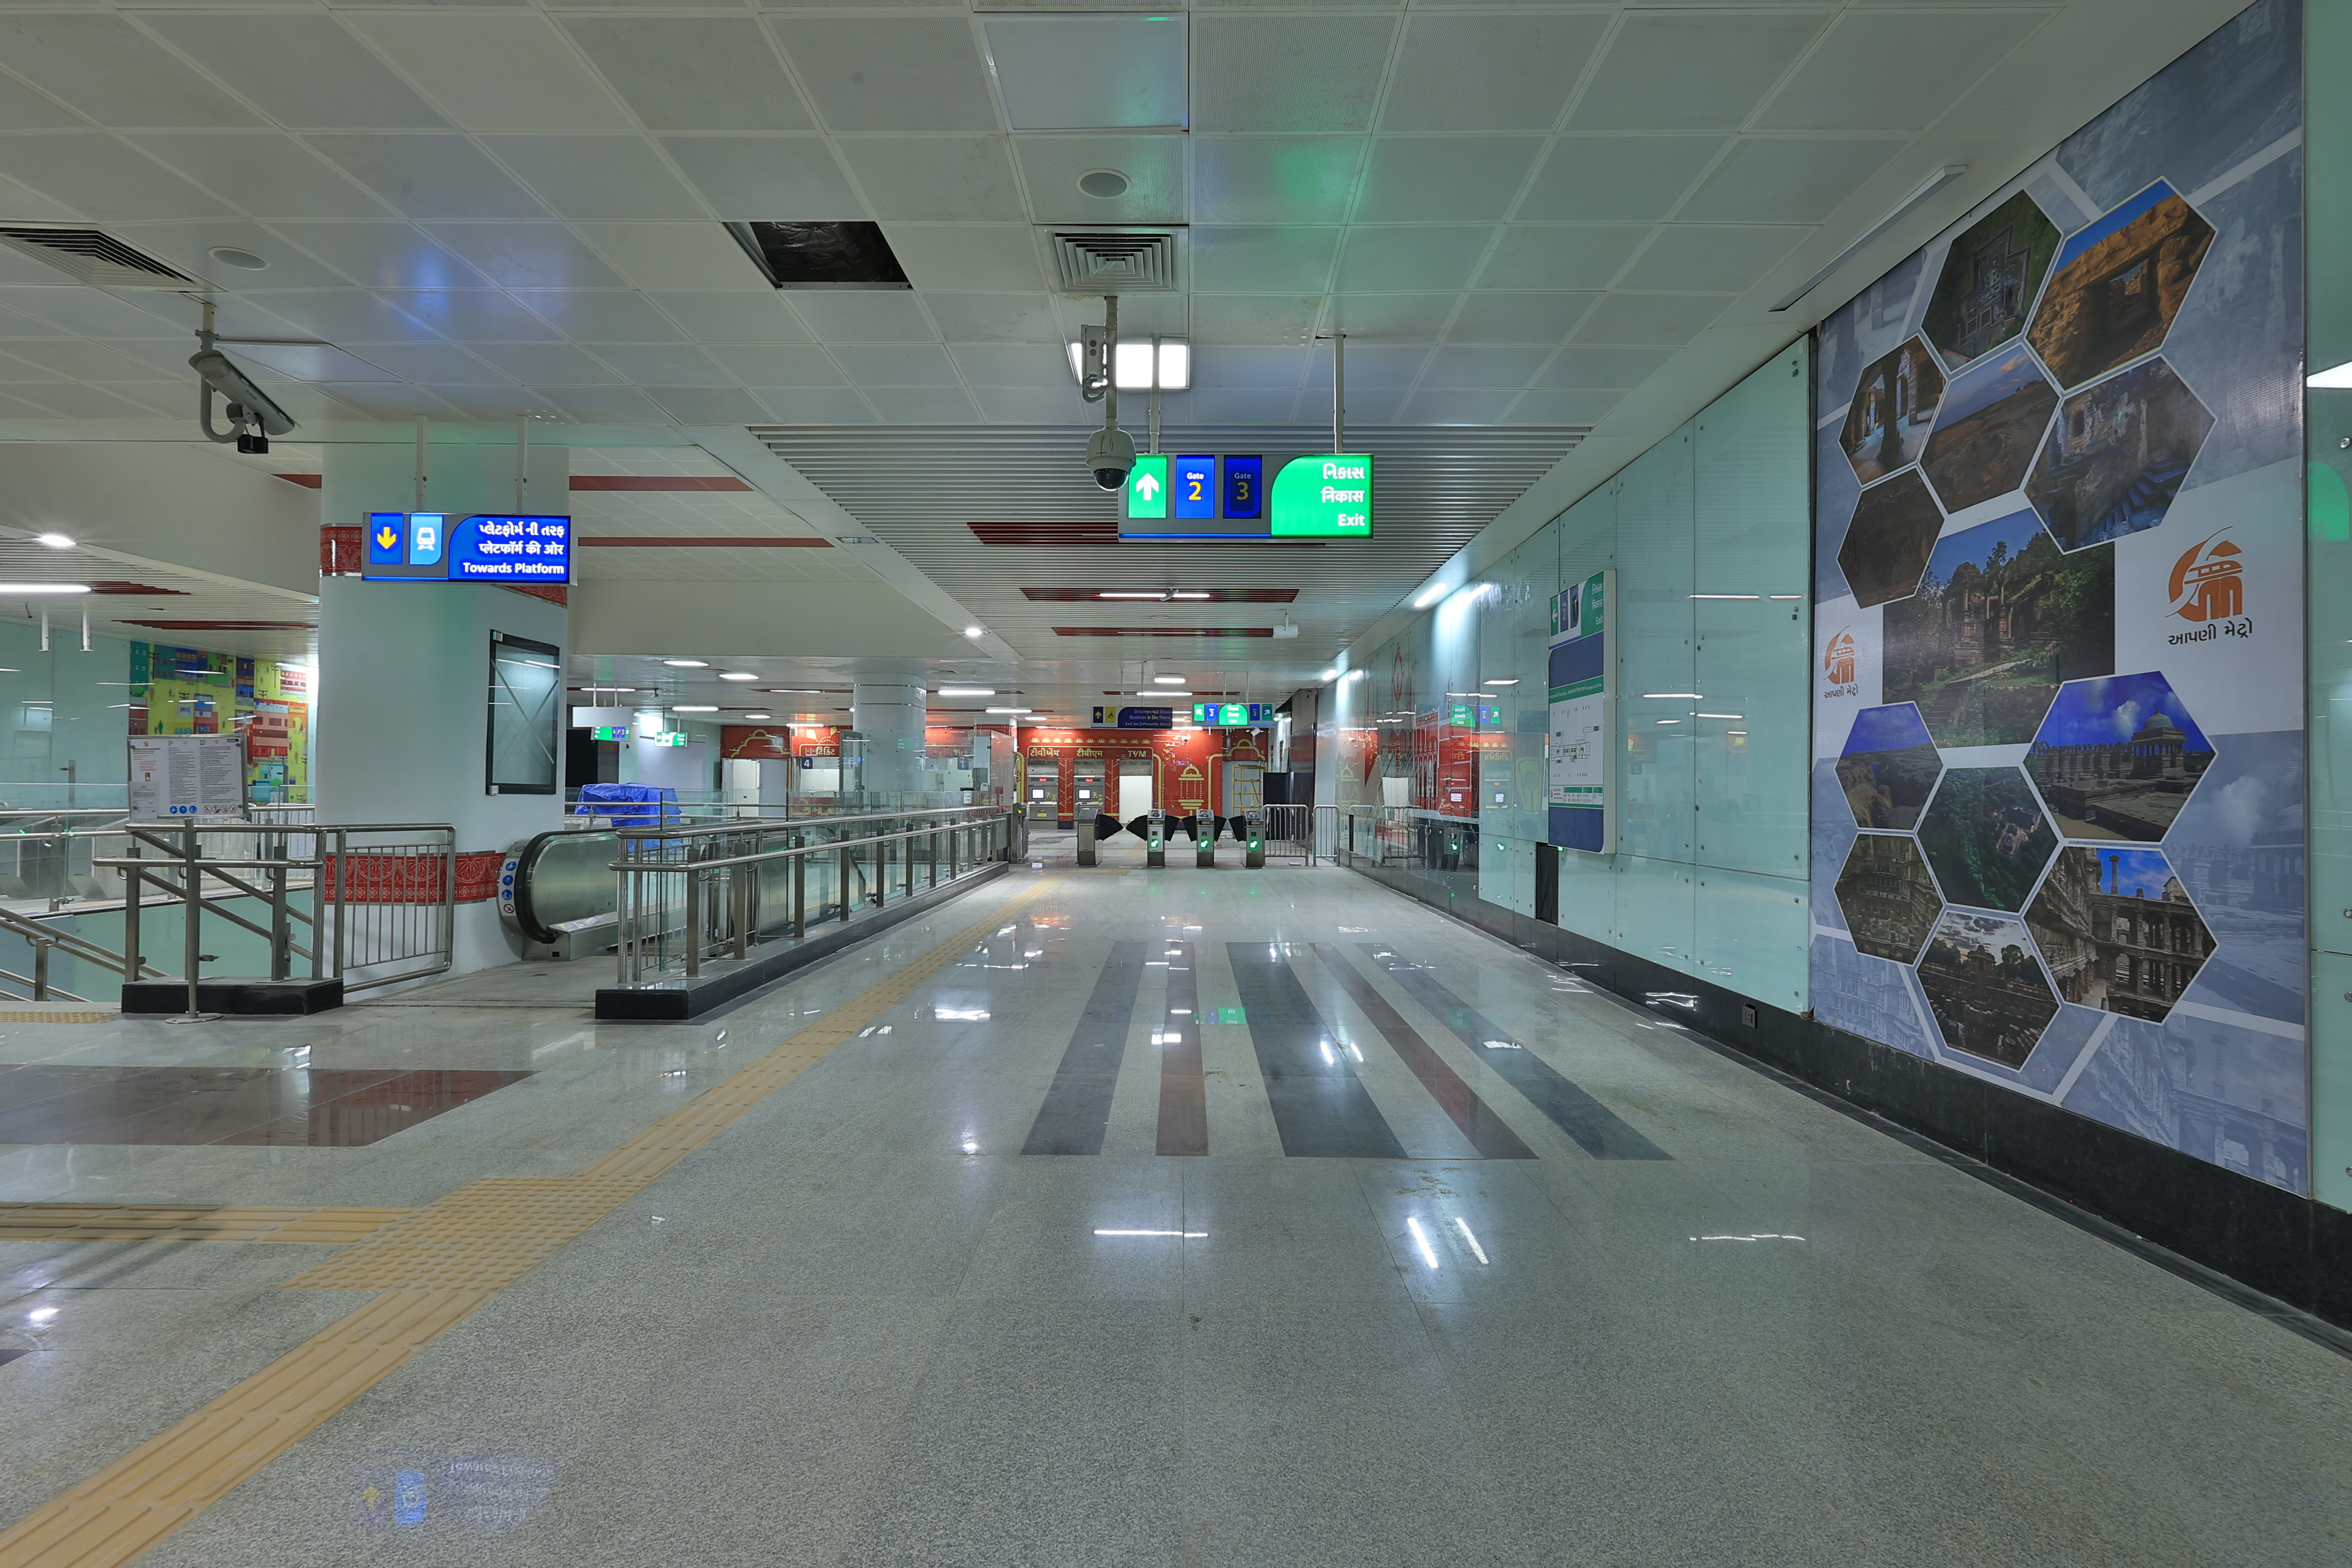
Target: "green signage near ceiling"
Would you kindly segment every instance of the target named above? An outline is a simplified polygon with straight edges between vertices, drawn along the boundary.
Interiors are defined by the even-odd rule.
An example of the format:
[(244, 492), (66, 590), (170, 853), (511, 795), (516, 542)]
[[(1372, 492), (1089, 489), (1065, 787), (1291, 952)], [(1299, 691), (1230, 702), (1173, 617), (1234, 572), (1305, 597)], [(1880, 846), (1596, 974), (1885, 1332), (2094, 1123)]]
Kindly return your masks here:
[(1168, 517), (1168, 458), (1164, 455), (1142, 455), (1137, 457), (1127, 483), (1127, 515), (1130, 518), (1161, 519)]
[(1270, 489), (1271, 534), (1275, 537), (1334, 538), (1369, 538), (1372, 536), (1373, 458), (1370, 454), (1299, 456), (1282, 465)]

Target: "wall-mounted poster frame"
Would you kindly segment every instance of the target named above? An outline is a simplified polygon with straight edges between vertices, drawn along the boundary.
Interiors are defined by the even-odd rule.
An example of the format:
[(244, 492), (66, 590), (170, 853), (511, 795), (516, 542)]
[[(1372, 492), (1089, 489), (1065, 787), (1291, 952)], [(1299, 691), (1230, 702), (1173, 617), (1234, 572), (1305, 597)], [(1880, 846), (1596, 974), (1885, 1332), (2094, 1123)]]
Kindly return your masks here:
[(490, 635), (486, 743), (486, 794), (493, 795), (554, 795), (560, 786), (561, 722), (563, 689), (561, 648), (494, 630)]
[(1613, 773), (1616, 758), (1616, 658), (1614, 619), (1608, 608), (1615, 594), (1615, 570), (1606, 568), (1564, 588), (1552, 599), (1549, 653), (1548, 840), (1552, 845), (1594, 854), (1613, 854), (1617, 847)]

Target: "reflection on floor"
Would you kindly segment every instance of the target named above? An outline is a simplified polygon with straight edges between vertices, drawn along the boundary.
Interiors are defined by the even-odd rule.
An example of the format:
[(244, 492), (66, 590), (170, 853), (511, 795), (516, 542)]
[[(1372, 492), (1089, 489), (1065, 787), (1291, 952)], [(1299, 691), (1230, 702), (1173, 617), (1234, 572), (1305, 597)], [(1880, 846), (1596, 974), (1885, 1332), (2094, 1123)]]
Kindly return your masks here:
[(357, 1147), (370, 1144), (530, 1076), (528, 1072), (488, 1070), (401, 1071), (393, 1069), (144, 1068), (34, 1064), (0, 1065), (0, 1143), (232, 1145)]

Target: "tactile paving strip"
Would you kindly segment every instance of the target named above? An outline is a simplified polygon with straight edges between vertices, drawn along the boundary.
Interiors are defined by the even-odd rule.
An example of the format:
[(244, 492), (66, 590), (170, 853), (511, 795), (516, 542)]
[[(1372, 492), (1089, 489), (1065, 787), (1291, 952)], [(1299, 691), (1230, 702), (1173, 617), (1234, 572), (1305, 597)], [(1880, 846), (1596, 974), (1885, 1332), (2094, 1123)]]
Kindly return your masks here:
[[(1051, 883), (1043, 881), (772, 1050), (574, 1177), (484, 1179), (373, 1230), (341, 1254), (288, 1282), (289, 1288), (384, 1292), (176, 1425), (0, 1533), (0, 1563), (9, 1568), (116, 1568), (135, 1559), (393, 1371), (410, 1354), (645, 1186), (647, 1182), (968, 952)], [(232, 1212), (184, 1209), (173, 1215)]]
[(0, 1203), (0, 1240), (50, 1239), (114, 1241), (293, 1242), (338, 1246), (352, 1244), (413, 1212), (404, 1208), (267, 1207), (194, 1205), (88, 1205), (58, 1203)]

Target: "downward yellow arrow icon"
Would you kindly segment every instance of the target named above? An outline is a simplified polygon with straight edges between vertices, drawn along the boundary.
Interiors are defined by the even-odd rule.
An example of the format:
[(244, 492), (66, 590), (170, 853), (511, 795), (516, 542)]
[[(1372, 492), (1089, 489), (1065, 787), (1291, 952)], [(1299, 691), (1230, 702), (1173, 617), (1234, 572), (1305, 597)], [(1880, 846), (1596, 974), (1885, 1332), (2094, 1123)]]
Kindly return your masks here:
[(381, 530), (376, 538), (379, 547), (386, 551), (394, 550), (398, 542), (398, 534), (387, 525)]

